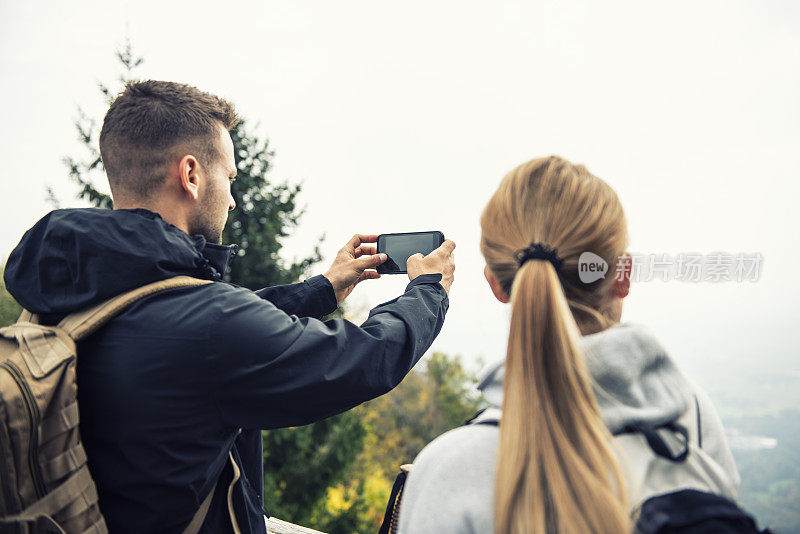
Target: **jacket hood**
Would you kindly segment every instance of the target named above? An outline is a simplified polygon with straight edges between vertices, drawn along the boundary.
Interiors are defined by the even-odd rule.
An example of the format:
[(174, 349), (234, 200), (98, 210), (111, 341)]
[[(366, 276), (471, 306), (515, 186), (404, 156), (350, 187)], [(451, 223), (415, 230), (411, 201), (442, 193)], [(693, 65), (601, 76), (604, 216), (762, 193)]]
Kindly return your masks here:
[(220, 279), (237, 250), (235, 245), (225, 246), (208, 243), (202, 235), (191, 236), (165, 221), (157, 214), (144, 209), (118, 210), (88, 208), (55, 210), (45, 216), (26, 232), (7, 260), (4, 277), (7, 290), (26, 310), (38, 314), (68, 314), (146, 284), (176, 276), (185, 275), (206, 279)]
[[(601, 332), (583, 337), (587, 365), (593, 380), (593, 388), (604, 422), (613, 434), (631, 423), (645, 423), (657, 426), (676, 419), (688, 409), (693, 393), (693, 387), (679, 370), (648, 328), (638, 324), (624, 323)], [(498, 418), (503, 399), (504, 362), (498, 362), (485, 368), (478, 387), (490, 406), (481, 418)]]

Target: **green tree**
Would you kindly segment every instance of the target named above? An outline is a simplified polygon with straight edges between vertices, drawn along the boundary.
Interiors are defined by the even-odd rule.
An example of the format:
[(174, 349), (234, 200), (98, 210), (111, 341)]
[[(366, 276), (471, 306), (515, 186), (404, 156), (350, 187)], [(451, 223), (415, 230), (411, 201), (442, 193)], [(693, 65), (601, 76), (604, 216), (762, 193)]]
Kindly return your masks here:
[(422, 362), (422, 370), (415, 370), (393, 391), (364, 405), (365, 417), (369, 430), (381, 439), (381, 443), (369, 444), (362, 458), (366, 464), (380, 465), (389, 462), (383, 467), (395, 474), (400, 464), (411, 462), (424, 446), (442, 433), (461, 425), (479, 410), (481, 401), (474, 388), (477, 378), (465, 369), (459, 357), (436, 352)]
[(482, 407), (482, 402), (474, 387), (477, 382), (476, 375), (465, 368), (459, 357), (437, 352), (428, 357), (391, 392), (364, 404), (355, 410), (361, 417), (366, 430), (363, 450), (340, 484), (328, 490), (328, 500), (324, 509), (317, 508), (311, 524), (332, 534), (351, 534), (355, 532), (375, 532), (380, 525), (393, 481), (402, 464), (411, 463), (424, 446), (441, 434), (461, 425)]
[(314, 513), (327, 499), (327, 489), (341, 482), (363, 448), (366, 430), (359, 413), (351, 411), (307, 426), (263, 432), (265, 483), (265, 507), (270, 514), (292, 522), (321, 528), (325, 519)]
[[(5, 287), (4, 280), (0, 275), (0, 327), (9, 325), (16, 322), (22, 310), (22, 308), (8, 292)], [(4, 272), (5, 266), (4, 264), (0, 270), (0, 271)]]

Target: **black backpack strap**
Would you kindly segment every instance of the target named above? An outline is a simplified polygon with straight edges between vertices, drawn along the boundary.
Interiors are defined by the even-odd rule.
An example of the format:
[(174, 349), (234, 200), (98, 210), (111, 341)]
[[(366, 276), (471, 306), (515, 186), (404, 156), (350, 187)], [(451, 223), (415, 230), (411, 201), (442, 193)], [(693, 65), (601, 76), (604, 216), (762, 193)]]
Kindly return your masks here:
[(702, 432), (700, 410), (699, 401), (697, 395), (694, 395), (696, 418), (698, 438), (698, 447), (702, 449)]
[[(680, 463), (685, 461), (689, 452), (689, 443), (688, 432), (686, 428), (674, 422), (670, 422), (663, 425), (655, 426), (644, 423), (631, 423), (614, 434), (618, 435), (632, 433), (639, 433), (644, 435), (650, 447), (656, 455), (676, 463)], [(659, 432), (662, 430), (668, 430), (679, 437), (681, 442), (681, 448), (677, 450), (669, 446)]]
[[(643, 423), (632, 423), (614, 434), (617, 435), (631, 433), (639, 433), (645, 436), (648, 444), (655, 454), (676, 463), (680, 463), (685, 461), (689, 452), (689, 441), (688, 432), (686, 428), (674, 422), (670, 422), (663, 425), (654, 426)], [(680, 440), (680, 449), (674, 451), (674, 447), (670, 447), (664, 439), (658, 432), (662, 430), (667, 430), (678, 436)], [(480, 425), (499, 426), (499, 421), (494, 419), (488, 419), (475, 421), (478, 417), (484, 413), (485, 409), (475, 414), (473, 417), (466, 421), (465, 425)], [(698, 414), (698, 432), (700, 431), (699, 424), (699, 411)]]
[(474, 415), (470, 418), (464, 422), (462, 426), (465, 426), (478, 424), (494, 426), (499, 426), (499, 420), (493, 419), (487, 419), (479, 421), (475, 421), (485, 412), (490, 408), (488, 407), (479, 411)]
[(402, 465), (399, 473), (396, 478), (392, 488), (382, 524), (378, 534), (388, 534), (397, 532), (401, 500), (404, 487), (410, 467), (410, 465)]
[(483, 420), (474, 423), (470, 423), (470, 424), (475, 425), (484, 425), (495, 426), (499, 426), (499, 421), (495, 420)]
[(472, 424), (475, 419), (476, 419), (485, 412), (488, 408), (485, 408), (480, 410), (475, 414), (464, 422), (463, 425), (467, 425)]

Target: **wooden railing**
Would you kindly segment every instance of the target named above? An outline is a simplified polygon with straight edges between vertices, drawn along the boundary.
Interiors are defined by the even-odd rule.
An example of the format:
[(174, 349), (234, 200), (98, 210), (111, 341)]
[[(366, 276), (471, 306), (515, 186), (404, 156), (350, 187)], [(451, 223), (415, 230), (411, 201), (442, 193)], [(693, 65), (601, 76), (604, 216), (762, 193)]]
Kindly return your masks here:
[(324, 534), (317, 530), (293, 524), (271, 517), (267, 521), (267, 528), (268, 534)]

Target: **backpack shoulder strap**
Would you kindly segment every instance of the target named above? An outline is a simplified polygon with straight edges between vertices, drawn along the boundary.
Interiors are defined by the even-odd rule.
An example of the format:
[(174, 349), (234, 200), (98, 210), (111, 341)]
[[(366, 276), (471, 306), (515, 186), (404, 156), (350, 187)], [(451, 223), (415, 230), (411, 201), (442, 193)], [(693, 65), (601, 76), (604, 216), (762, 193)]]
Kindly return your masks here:
[(404, 487), (408, 474), (412, 468), (412, 464), (405, 464), (400, 467), (400, 471), (396, 478), (391, 491), (390, 496), (381, 526), (378, 534), (396, 534), (398, 529), (399, 521), (399, 514)]
[(690, 445), (689, 433), (687, 428), (673, 421), (662, 425), (655, 426), (643, 423), (631, 423), (614, 433), (615, 436), (626, 434), (642, 434), (645, 438), (650, 449), (658, 456), (674, 463), (683, 463), (689, 455)]
[(23, 309), (19, 317), (17, 322), (28, 322), (38, 324), (38, 316), (30, 312), (26, 309)]
[(490, 406), (480, 410), (476, 414), (466, 421), (464, 422), (462, 426), (466, 426), (483, 425), (499, 427), (501, 416), (502, 418), (502, 413), (499, 408)]
[(129, 306), (143, 298), (159, 292), (171, 289), (211, 284), (212, 280), (203, 280), (187, 276), (178, 276), (149, 284), (119, 295), (99, 304), (82, 311), (69, 315), (62, 320), (58, 326), (75, 341), (82, 339), (98, 329)]

